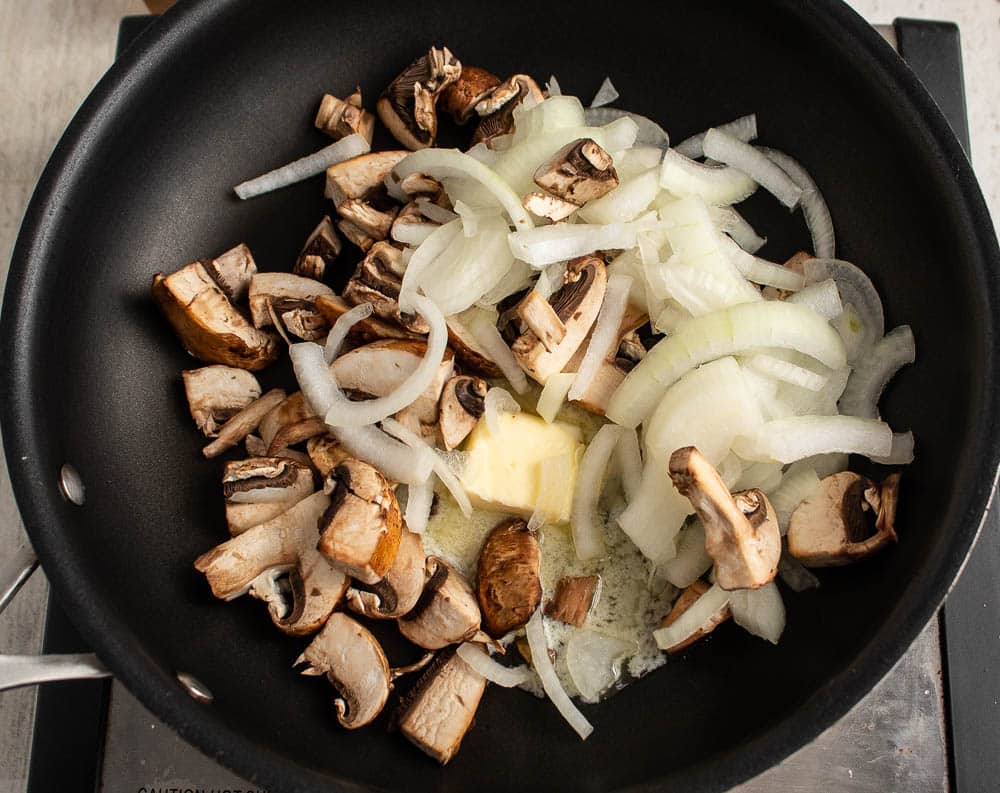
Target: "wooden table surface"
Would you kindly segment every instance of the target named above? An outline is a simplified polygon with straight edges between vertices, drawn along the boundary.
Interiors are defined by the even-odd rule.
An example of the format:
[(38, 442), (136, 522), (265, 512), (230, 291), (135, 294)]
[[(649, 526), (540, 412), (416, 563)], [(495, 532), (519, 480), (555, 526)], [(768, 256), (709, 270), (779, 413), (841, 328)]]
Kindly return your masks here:
[[(74, 111), (113, 59), (118, 22), (123, 15), (146, 13), (140, 0), (0, 0), (0, 181), (0, 293), (5, 282), (11, 250), (30, 194), (47, 158)], [(851, 717), (768, 775), (767, 790), (880, 790), (935, 791), (945, 786), (940, 723), (898, 724), (900, 713), (932, 713), (935, 709), (922, 707), (918, 700), (940, 694), (940, 680), (927, 670), (939, 669), (936, 624), (932, 624), (893, 674), (879, 688), (891, 690), (897, 709), (872, 695), (860, 704)], [(851, 4), (872, 22), (889, 22), (897, 16), (950, 19), (961, 26), (974, 164), (996, 222), (1000, 211), (1000, 4), (995, 0), (854, 0)], [(0, 793), (20, 793), (24, 790), (35, 693), (28, 689), (0, 693)], [(0, 619), (0, 652), (25, 653), (38, 651), (46, 591), (45, 577), (38, 572)], [(26, 540), (2, 460), (0, 463), (0, 559)], [(869, 757), (867, 767), (855, 768), (836, 751), (845, 741), (870, 743), (869, 749), (885, 749)], [(107, 763), (124, 768), (143, 759), (135, 751), (111, 745)], [(119, 709), (137, 708), (123, 692), (115, 698)], [(796, 767), (814, 783), (791, 785)], [(179, 747), (178, 756), (197, 757)], [(140, 712), (136, 718), (157, 726)], [(745, 791), (766, 789), (753, 783)], [(208, 780), (188, 779), (204, 785)]]

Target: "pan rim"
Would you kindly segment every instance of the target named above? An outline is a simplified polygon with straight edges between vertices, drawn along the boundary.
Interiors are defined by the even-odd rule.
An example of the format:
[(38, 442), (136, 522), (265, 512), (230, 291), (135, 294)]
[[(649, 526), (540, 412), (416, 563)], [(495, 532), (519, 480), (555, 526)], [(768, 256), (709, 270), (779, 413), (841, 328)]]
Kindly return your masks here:
[[(59, 519), (51, 503), (55, 472), (39, 470), (30, 457), (33, 441), (45, 431), (25, 419), (27, 373), (31, 364), (13, 343), (32, 322), (24, 307), (32, 304), (62, 198), (72, 187), (72, 173), (99, 137), (102, 124), (170, 51), (195, 30), (244, 0), (193, 0), (177, 5), (149, 28), (112, 66), (76, 114), (50, 158), (31, 199), (14, 248), (0, 320), (0, 370), (8, 372), (12, 387), (4, 396), (0, 418), (11, 479), (22, 519), (58, 598), (65, 603), (84, 575), (73, 559), (59, 553)], [(1000, 464), (1000, 390), (997, 386), (997, 320), (991, 316), (983, 372), (987, 396), (974, 421), (976, 450), (983, 465), (973, 481), (960, 524), (952, 527), (956, 541), (940, 561), (924, 599), (896, 606), (894, 631), (880, 631), (858, 656), (857, 663), (831, 678), (795, 710), (796, 719), (786, 716), (755, 737), (721, 753), (697, 767), (680, 767), (628, 790), (653, 792), (669, 785), (724, 789), (768, 769), (813, 739), (842, 716), (888, 673), (927, 624), (955, 583), (982, 528)], [(358, 790), (357, 783), (289, 764), (280, 754), (245, 737), (186, 695), (168, 670), (146, 652), (105, 600), (96, 595), (73, 606), (71, 619), (116, 675), (145, 706), (203, 752), (252, 781), (287, 791), (327, 789)], [(917, 79), (870, 25), (840, 0), (813, 2), (805, 12), (792, 0), (771, 0), (771, 4), (828, 36), (834, 36), (874, 67), (873, 78), (891, 82), (904, 112), (924, 127), (921, 132), (953, 168), (964, 212), (977, 235), (971, 243), (989, 303), (1000, 304), (1000, 257), (989, 214), (965, 154), (934, 101)]]

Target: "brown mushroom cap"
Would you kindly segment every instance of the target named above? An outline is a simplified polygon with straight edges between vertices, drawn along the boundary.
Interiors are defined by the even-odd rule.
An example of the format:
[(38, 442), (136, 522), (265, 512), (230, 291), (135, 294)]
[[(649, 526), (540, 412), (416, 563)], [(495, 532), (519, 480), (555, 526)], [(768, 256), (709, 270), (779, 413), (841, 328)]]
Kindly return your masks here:
[(199, 430), (209, 437), (216, 437), (220, 426), (261, 396), (261, 388), (255, 376), (247, 370), (220, 365), (213, 365), (181, 372), (190, 412)]
[(321, 533), (318, 549), (334, 566), (366, 584), (374, 584), (386, 576), (396, 556), (401, 536), (402, 518), (399, 506), (391, 485), (376, 468), (359, 460), (347, 459), (336, 466), (327, 478), (325, 490), (331, 494), (330, 503), (320, 520)]
[(490, 94), (501, 82), (497, 76), (486, 70), (479, 67), (464, 65), (458, 79), (446, 87), (441, 93), (439, 99), (443, 111), (449, 113), (458, 125), (466, 123), (475, 112), (476, 105)]
[(452, 450), (462, 443), (485, 412), (485, 397), (488, 390), (488, 383), (481, 378), (467, 375), (453, 377), (445, 384), (440, 398), (438, 423), (442, 440), (446, 449)]
[(416, 606), (397, 622), (403, 636), (423, 648), (433, 650), (471, 638), (479, 632), (481, 617), (479, 606), (471, 586), (461, 574), (442, 559), (432, 556), (427, 558), (426, 565), (427, 580)]
[(395, 619), (408, 613), (417, 603), (425, 582), (425, 553), (420, 535), (403, 529), (395, 560), (383, 579), (369, 586), (357, 581), (347, 590), (346, 601), (348, 608), (360, 615), (376, 619)]
[(526, 522), (518, 517), (501, 522), (489, 534), (480, 553), (477, 571), (477, 595), (486, 632), (496, 639), (525, 625), (537, 609), (543, 593), (539, 575), (541, 559), (540, 549), (535, 533), (529, 530)]
[(435, 106), (439, 95), (448, 85), (456, 81), (461, 75), (462, 66), (447, 48), (432, 47), (427, 54), (418, 58), (392, 81), (377, 102), (376, 110), (380, 118), (392, 135), (408, 149), (415, 150), (433, 145), (437, 131), (437, 119)]
[(600, 578), (594, 574), (590, 576), (569, 576), (561, 578), (557, 584), (554, 596), (545, 606), (545, 616), (582, 628), (599, 594), (600, 588)]
[(528, 96), (532, 96), (537, 103), (543, 101), (545, 96), (538, 84), (529, 75), (516, 74), (497, 86), (475, 105), (475, 110), (482, 118), (473, 135), (471, 143), (475, 145), (483, 141), (489, 145), (491, 141), (512, 131), (514, 110), (520, 106)]

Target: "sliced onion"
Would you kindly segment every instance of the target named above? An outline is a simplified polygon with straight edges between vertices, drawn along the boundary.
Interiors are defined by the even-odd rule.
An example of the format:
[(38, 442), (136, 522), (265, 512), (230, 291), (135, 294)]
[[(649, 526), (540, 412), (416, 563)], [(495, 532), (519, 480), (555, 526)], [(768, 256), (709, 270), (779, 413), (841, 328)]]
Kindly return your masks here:
[(514, 110), (513, 117), (515, 131), (511, 139), (511, 146), (515, 147), (529, 140), (545, 139), (549, 135), (562, 129), (579, 128), (585, 125), (583, 105), (576, 96), (560, 95), (556, 97), (551, 97), (528, 109), (523, 103)]
[(779, 561), (778, 568), (778, 574), (782, 581), (791, 589), (796, 592), (801, 592), (820, 587), (820, 580), (800, 562), (789, 554), (784, 547)]
[(755, 256), (742, 249), (736, 242), (728, 237), (722, 237), (723, 248), (738, 271), (746, 278), (752, 282), (788, 291), (797, 291), (803, 288), (805, 280), (801, 274), (781, 265), (773, 263)]
[(522, 409), (520, 405), (507, 390), (499, 387), (493, 387), (488, 390), (484, 401), (485, 409), (485, 421), (491, 435), (497, 436), (500, 432), (499, 417), (499, 412), (520, 413)]
[(755, 230), (746, 219), (731, 207), (711, 207), (710, 210), (713, 221), (722, 232), (730, 236), (733, 241), (743, 250), (750, 254), (756, 253), (766, 242), (766, 238), (759, 236)]
[(733, 491), (737, 489), (735, 485), (743, 474), (744, 468), (743, 463), (739, 457), (732, 452), (724, 457), (716, 467), (721, 478), (729, 490)]
[(422, 215), (429, 220), (442, 225), (451, 222), (460, 216), (457, 213), (440, 206), (432, 201), (427, 196), (421, 196), (416, 199), (416, 205)]
[(729, 593), (730, 606), (734, 621), (750, 633), (777, 645), (784, 628), (786, 620), (785, 608), (777, 586), (771, 582), (757, 589), (744, 589), (734, 590)]
[(632, 285), (632, 277), (615, 270), (609, 277), (603, 301), (593, 328), (591, 337), (568, 395), (571, 401), (579, 400), (589, 389), (602, 363), (613, 355), (618, 344), (620, 326), (626, 312), (629, 293)]
[(464, 487), (445, 459), (436, 453), (427, 441), (395, 419), (387, 418), (382, 423), (382, 427), (387, 433), (401, 441), (409, 447), (427, 455), (431, 460), (432, 469), (445, 487), (453, 497), (465, 517), (472, 516), (472, 506)]
[(706, 156), (742, 171), (774, 196), (788, 208), (793, 209), (797, 206), (802, 196), (802, 189), (789, 177), (787, 173), (752, 146), (718, 129), (709, 129), (706, 134), (703, 145)]
[(577, 453), (574, 451), (544, 459), (539, 464), (538, 497), (528, 523), (528, 529), (534, 532), (544, 526), (558, 521), (565, 502), (564, 491), (567, 482), (572, 481), (577, 461)]
[(372, 400), (353, 402), (340, 395), (331, 404), (325, 414), (325, 421), (330, 427), (361, 426), (373, 424), (390, 416), (413, 403), (431, 384), (436, 376), (448, 343), (448, 331), (444, 318), (432, 301), (421, 295), (413, 294), (410, 299), (418, 314), (425, 319), (431, 329), (428, 335), (426, 353), (416, 368), (395, 390), (384, 396)]
[(655, 213), (649, 213), (633, 221), (625, 223), (618, 222), (605, 225), (561, 223), (513, 232), (508, 237), (511, 251), (515, 257), (538, 269), (553, 263), (568, 260), (600, 250), (623, 249), (635, 247), (637, 233), (649, 229), (655, 222)]
[(364, 136), (355, 133), (346, 136), (314, 153), (238, 185), (234, 189), (237, 196), (244, 200), (291, 185), (321, 173), (331, 166), (370, 152), (370, 144)]
[(555, 75), (551, 75), (545, 86), (545, 90), (549, 97), (561, 96), (562, 94), (561, 88)]
[(682, 589), (691, 585), (707, 571), (711, 568), (713, 563), (705, 548), (705, 530), (700, 520), (695, 519), (678, 534), (676, 542), (677, 551), (676, 556), (658, 568), (658, 573), (675, 586)]
[(807, 285), (830, 279), (836, 281), (846, 316), (848, 305), (852, 306), (856, 312), (856, 318), (861, 321), (860, 336), (853, 356), (849, 356), (849, 362), (853, 363), (868, 352), (878, 339), (884, 335), (884, 312), (881, 299), (870, 278), (859, 268), (849, 262), (833, 259), (810, 259), (803, 264)]
[[(757, 121), (756, 114), (750, 114), (714, 128), (727, 133), (746, 143), (757, 139)], [(684, 140), (674, 148), (677, 152), (691, 159), (696, 160), (704, 156), (703, 144), (708, 129)]]
[(516, 667), (505, 667), (495, 661), (487, 654), (482, 645), (467, 642), (460, 645), (457, 650), (457, 655), (479, 674), (491, 682), (506, 688), (515, 687), (524, 683), (533, 675), (528, 665), (520, 665)]
[(528, 390), (527, 378), (496, 326), (496, 313), (474, 308), (462, 313), (461, 319), (470, 334), (489, 359), (495, 363), (517, 393), (522, 394)]
[(321, 415), (339, 399), (344, 399), (326, 362), (323, 348), (314, 342), (303, 342), (289, 346), (289, 354), (292, 362), (294, 374), (305, 399), (314, 414)]
[(636, 135), (633, 142), (637, 145), (655, 146), (665, 150), (669, 145), (669, 135), (659, 124), (645, 116), (621, 109), (606, 107), (594, 108), (596, 107), (586, 108), (584, 115), (586, 123), (593, 126), (605, 125), (625, 117), (636, 124)]
[(618, 681), (621, 673), (621, 663), (627, 656), (635, 654), (638, 649), (637, 644), (590, 630), (583, 629), (574, 631), (567, 645), (566, 652), (567, 670), (583, 702), (597, 703), (602, 695)]
[(603, 487), (608, 462), (618, 442), (620, 429), (612, 424), (606, 424), (598, 430), (585, 450), (577, 475), (571, 510), (571, 530), (577, 557), (585, 561), (602, 557), (605, 552), (603, 523), (597, 517), (597, 507)]
[(416, 294), (426, 274), (433, 264), (448, 248), (461, 233), (462, 223), (460, 219), (456, 219), (437, 228), (428, 237), (413, 253), (408, 263), (403, 277), (398, 300), (401, 310), (408, 311), (412, 309), (410, 296)]
[(803, 459), (794, 465), (799, 466), (807, 466), (813, 469), (821, 480), (836, 473), (838, 473), (848, 470), (849, 464), (849, 455), (841, 453), (831, 453), (827, 454), (815, 455)]
[(527, 264), (522, 261), (515, 259), (507, 272), (496, 285), (480, 297), (476, 306), (492, 308), (504, 299), (531, 286), (534, 271)]
[(408, 529), (418, 534), (423, 534), (428, 525), (433, 504), (434, 492), (433, 481), (429, 476), (424, 482), (417, 484), (411, 484), (407, 486), (407, 501), (404, 516), (405, 523)]
[(338, 317), (326, 339), (324, 355), (327, 364), (332, 363), (340, 353), (341, 348), (351, 329), (358, 323), (370, 317), (373, 312), (373, 303), (361, 303)]
[(606, 224), (631, 221), (647, 209), (660, 191), (659, 180), (659, 168), (657, 164), (635, 177), (623, 182), (616, 188), (601, 197), (591, 201), (578, 211), (578, 215), (587, 223), (598, 224)]
[(673, 300), (668, 300), (664, 302), (663, 307), (656, 315), (653, 325), (654, 330), (658, 333), (672, 334), (684, 322), (692, 317), (691, 313), (685, 309)]
[(621, 181), (625, 182), (635, 178), (649, 170), (660, 167), (663, 156), (663, 149), (657, 146), (645, 145), (637, 145), (632, 148), (613, 154), (615, 168)]
[(861, 359), (851, 374), (839, 403), (840, 413), (867, 418), (879, 418), (878, 402), (885, 387), (901, 367), (915, 362), (915, 343), (911, 327), (904, 324), (892, 330), (874, 345), (868, 354)]
[(795, 349), (835, 369), (845, 366), (844, 344), (828, 322), (808, 308), (780, 301), (761, 301), (738, 305), (688, 320), (680, 325), (671, 336), (657, 343), (628, 375), (611, 398), (606, 414), (608, 418), (624, 426), (634, 427), (652, 412), (664, 390), (684, 374), (700, 364), (753, 347), (775, 347)]
[(807, 306), (828, 320), (832, 320), (839, 316), (843, 313), (843, 306), (841, 302), (839, 291), (833, 279), (827, 279), (806, 286), (796, 293), (785, 298), (788, 302)]
[(593, 727), (580, 711), (575, 706), (563, 688), (556, 673), (548, 653), (548, 648), (541, 609), (533, 614), (526, 627), (526, 633), (532, 659), (532, 664), (541, 681), (546, 694), (563, 717), (584, 741), (593, 731)]
[(647, 459), (643, 469), (643, 475), (638, 492), (629, 502), (627, 507), (617, 518), (620, 527), (642, 554), (658, 566), (674, 558), (676, 551), (675, 540), (687, 517), (692, 511), (689, 501), (678, 493), (671, 482), (662, 463)]
[(780, 485), (767, 493), (768, 497), (775, 511), (782, 535), (786, 535), (791, 516), (797, 506), (804, 500), (814, 495), (820, 489), (820, 478), (812, 467), (801, 461), (790, 467), (781, 480)]
[(778, 380), (815, 392), (819, 391), (826, 385), (828, 378), (806, 368), (767, 354), (754, 354), (748, 358), (747, 365), (758, 372)]
[(675, 621), (669, 626), (655, 630), (653, 635), (658, 647), (662, 649), (667, 649), (680, 643), (694, 634), (728, 605), (732, 593), (722, 589), (716, 583), (702, 595)]
[(618, 441), (614, 453), (623, 488), (627, 501), (631, 501), (638, 493), (641, 486), (643, 464), (637, 431), (621, 428)]
[(419, 485), (425, 483), (432, 474), (432, 459), (418, 450), (412, 449), (373, 426), (362, 427), (341, 427), (331, 428), (330, 432), (334, 437), (352, 456), (370, 464), (380, 470), (388, 479), (410, 485)]
[(553, 374), (548, 377), (540, 394), (536, 407), (536, 412), (548, 423), (552, 423), (558, 414), (576, 377), (576, 373), (565, 373), (561, 372)]
[(422, 173), (442, 181), (447, 189), (449, 181), (459, 178), (472, 180), (486, 190), (504, 209), (515, 228), (530, 229), (533, 225), (529, 215), (522, 205), (519, 196), (489, 167), (469, 156), (455, 149), (426, 148), (412, 153), (399, 162), (393, 170), (397, 177), (401, 179), (414, 173)]
[(593, 98), (589, 106), (591, 108), (599, 108), (611, 104), (619, 98), (620, 94), (614, 86), (609, 77), (605, 77), (602, 83)]
[(734, 450), (747, 459), (772, 459), (784, 463), (790, 463), (812, 455), (833, 452), (864, 455), (870, 457), (884, 457), (890, 453), (892, 444), (892, 432), (888, 425), (879, 421), (848, 416), (794, 416), (767, 422), (751, 435), (738, 438), (734, 444)]
[(880, 457), (876, 456), (871, 458), (873, 462), (885, 465), (906, 465), (912, 462), (915, 458), (914, 447), (915, 445), (914, 436), (911, 430), (903, 433), (893, 433), (891, 449), (888, 455)]
[(665, 151), (660, 174), (660, 186), (676, 197), (696, 196), (713, 205), (729, 205), (743, 201), (756, 191), (757, 185), (748, 175), (735, 168), (707, 166), (685, 157), (672, 148)]
[(801, 164), (783, 152), (765, 147), (758, 147), (766, 156), (783, 170), (803, 191), (800, 204), (806, 224), (811, 236), (815, 255), (819, 258), (835, 258), (835, 236), (832, 218), (827, 205), (816, 183)]
[(768, 493), (779, 487), (783, 477), (782, 470), (783, 466), (779, 463), (757, 462), (748, 462), (742, 470), (739, 478), (735, 481), (730, 489), (734, 492), (756, 488)]
[(397, 242), (410, 246), (419, 246), (437, 229), (432, 223), (400, 223), (395, 224), (391, 228), (391, 238)]

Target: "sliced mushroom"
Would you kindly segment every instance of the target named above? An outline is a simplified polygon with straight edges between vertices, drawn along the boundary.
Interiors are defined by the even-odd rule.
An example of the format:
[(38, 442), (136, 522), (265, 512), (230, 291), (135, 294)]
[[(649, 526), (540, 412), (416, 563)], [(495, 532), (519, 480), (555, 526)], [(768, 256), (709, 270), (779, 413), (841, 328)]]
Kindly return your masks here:
[(277, 315), (297, 309), (306, 309), (315, 310), (315, 299), (322, 295), (327, 296), (335, 294), (328, 286), (316, 280), (287, 273), (270, 272), (256, 274), (251, 281), (249, 292), (249, 302), (252, 321), (258, 329), (272, 324), (269, 305)]
[(351, 223), (369, 238), (377, 241), (386, 239), (400, 208), (388, 194), (384, 186), (381, 185), (370, 191), (362, 198), (345, 200), (337, 206), (337, 211), (341, 218)]
[(203, 264), (206, 270), (230, 301), (235, 303), (240, 301), (246, 296), (250, 280), (257, 271), (256, 265), (250, 250), (245, 244), (241, 243), (214, 259), (205, 260)]
[(262, 391), (255, 376), (246, 370), (220, 365), (214, 365), (181, 372), (190, 412), (199, 430), (208, 437), (215, 437), (220, 426), (259, 397)]
[(535, 170), (533, 177), (536, 184), (544, 190), (560, 198), (580, 206), (604, 195), (619, 185), (619, 179), (610, 154), (591, 138), (581, 138), (564, 146)]
[(589, 576), (569, 576), (561, 578), (557, 584), (555, 594), (545, 605), (545, 615), (553, 619), (578, 627), (583, 625), (599, 595), (600, 585), (600, 578), (594, 574)]
[(449, 337), (449, 346), (464, 369), (485, 377), (502, 377), (502, 372), (457, 316), (446, 318)]
[(722, 589), (756, 589), (771, 581), (775, 576), (781, 552), (781, 535), (774, 509), (762, 491), (754, 489), (731, 494), (717, 471), (695, 447), (684, 447), (673, 452), (669, 462), (669, 474), (677, 490), (688, 498), (704, 525), (706, 534), (706, 551), (714, 561), (716, 581)]
[(350, 454), (344, 449), (334, 437), (328, 434), (311, 437), (307, 443), (307, 452), (312, 465), (324, 479), (336, 465), (349, 458)]
[(539, 575), (541, 559), (540, 548), (535, 533), (529, 530), (526, 522), (518, 517), (499, 523), (488, 535), (479, 556), (477, 571), (477, 595), (486, 632), (495, 639), (523, 627), (537, 609), (543, 594)]
[[(414, 372), (426, 353), (426, 343), (421, 341), (391, 339), (371, 343), (354, 349), (338, 357), (330, 367), (342, 389), (365, 393), (375, 397), (384, 396), (398, 388), (401, 383)], [(447, 350), (430, 386), (407, 410), (424, 424), (435, 424), (438, 419), (438, 404), (444, 384), (452, 377), (454, 362), (453, 353)]]
[(334, 700), (338, 722), (347, 729), (356, 729), (372, 722), (383, 709), (392, 688), (391, 675), (387, 659), (381, 647), (370, 631), (346, 614), (334, 613), (296, 661), (295, 665), (308, 664), (301, 674), (310, 675), (325, 675), (330, 683), (340, 693), (340, 698)]
[(311, 467), (286, 458), (270, 457), (256, 457), (226, 464), (222, 481), (227, 525), (232, 537), (278, 515), (315, 491)]
[(248, 434), (245, 440), (245, 446), (248, 457), (263, 457), (267, 456), (267, 446), (258, 435)]
[(403, 529), (395, 559), (383, 579), (370, 586), (357, 581), (347, 590), (346, 599), (347, 607), (360, 615), (376, 619), (395, 619), (408, 613), (417, 603), (425, 582), (425, 552), (420, 535)]
[(168, 276), (157, 274), (154, 278), (152, 288), (153, 296), (188, 352), (195, 357), (209, 363), (223, 364), (253, 371), (261, 370), (275, 361), (280, 353), (276, 337), (255, 328), (235, 309), (201, 263), (195, 262)]
[[(366, 342), (389, 339), (418, 340), (425, 338), (422, 334), (415, 333), (394, 322), (386, 321), (376, 316), (371, 316), (356, 323), (352, 327), (347, 338), (354, 342)], [(316, 307), (332, 327), (338, 318), (351, 309), (352, 305), (342, 298), (335, 295), (327, 297), (319, 297), (316, 301)]]
[[(627, 371), (631, 371), (632, 368), (644, 359), (647, 351), (638, 334), (633, 330), (625, 335), (620, 342), (615, 357), (615, 363), (619, 366)], [(643, 325), (649, 319), (643, 314)]]
[(517, 74), (507, 79), (476, 104), (475, 110), (482, 118), (472, 137), (472, 145), (485, 142), (489, 145), (495, 139), (512, 131), (514, 110), (522, 104), (529, 95), (537, 102), (545, 100), (545, 95), (533, 78), (524, 74)]
[(203, 449), (203, 455), (207, 458), (212, 458), (239, 444), (251, 433), (255, 431), (269, 413), (284, 401), (286, 397), (285, 392), (279, 388), (268, 392), (231, 417), (218, 431), (216, 439)]
[[(231, 600), (248, 592), (267, 603), (272, 620), (281, 630), (292, 635), (306, 635), (320, 629), (341, 599), (348, 583), (347, 577), (328, 562), (316, 549), (319, 538), (318, 522), (328, 507), (331, 499), (320, 491), (308, 496), (273, 518), (250, 528), (199, 557), (193, 566), (205, 575), (214, 595), (220, 599)], [(287, 575), (289, 586), (282, 586), (281, 579)]]
[(281, 323), (289, 334), (305, 341), (317, 341), (326, 337), (330, 329), (330, 325), (322, 314), (315, 309), (303, 308), (297, 308), (285, 312), (280, 315)]
[(822, 567), (846, 565), (869, 556), (897, 539), (893, 526), (898, 498), (899, 473), (888, 476), (880, 487), (869, 479), (853, 472), (846, 471), (823, 478), (817, 492), (800, 503), (791, 516), (787, 536), (789, 553), (807, 567)]
[(557, 317), (565, 325), (565, 334), (562, 339), (552, 350), (548, 350), (533, 331), (529, 330), (521, 335), (512, 346), (512, 351), (525, 372), (538, 382), (544, 384), (550, 375), (562, 371), (584, 341), (594, 322), (602, 304), (607, 282), (607, 274), (604, 260), (597, 256), (586, 256), (570, 261), (566, 270), (564, 285), (548, 299)]
[[(660, 623), (660, 627), (668, 627), (678, 619), (703, 595), (710, 589), (709, 585), (699, 578), (692, 584), (683, 590), (674, 603), (672, 609)], [(688, 647), (711, 632), (719, 625), (731, 617), (730, 605), (727, 601), (716, 613), (710, 616), (708, 620), (691, 635), (679, 642), (664, 649), (669, 654), (674, 654)]]
[(434, 650), (475, 637), (479, 634), (481, 616), (475, 593), (470, 585), (462, 575), (445, 561), (435, 556), (429, 556), (426, 562), (426, 582), (416, 606), (398, 620), (399, 631), (408, 639), (424, 649)]
[(403, 178), (399, 183), (399, 188), (408, 196), (414, 199), (418, 197), (426, 197), (433, 201), (437, 201), (441, 196), (443, 192), (443, 186), (440, 182), (433, 178), (420, 173), (413, 173)]
[(549, 301), (537, 289), (531, 289), (517, 305), (515, 311), (524, 324), (541, 342), (547, 351), (551, 352), (563, 341), (566, 335), (566, 327)]
[(478, 103), (487, 98), (501, 82), (497, 76), (482, 68), (468, 65), (462, 67), (459, 78), (444, 89), (440, 95), (441, 109), (452, 116), (456, 123), (464, 124), (472, 118)]
[(374, 116), (363, 108), (360, 86), (345, 101), (328, 94), (323, 95), (315, 120), (315, 127), (337, 140), (351, 134), (360, 134), (371, 144), (374, 128)]
[(434, 145), (437, 132), (437, 118), (435, 106), (439, 95), (447, 86), (459, 79), (462, 71), (461, 65), (446, 47), (440, 49), (432, 47), (427, 54), (417, 59), (392, 81), (378, 101), (376, 109), (381, 120), (396, 139), (411, 151)]
[(564, 220), (580, 208), (580, 206), (564, 199), (539, 191), (532, 191), (525, 196), (522, 203), (526, 210), (539, 217), (547, 218), (555, 222)]
[(276, 436), (284, 429), (312, 418), (317, 418), (307, 403), (302, 392), (295, 392), (276, 404), (264, 417), (259, 424), (259, 433), (266, 449), (270, 447)]
[(397, 554), (401, 535), (402, 515), (391, 485), (376, 468), (359, 460), (347, 459), (336, 466), (328, 476), (324, 488), (331, 496), (330, 505), (320, 520), (321, 534), (318, 547), (320, 551), (336, 567), (356, 579), (371, 586), (386, 576)]
[(344, 299), (354, 305), (371, 303), (375, 315), (381, 319), (398, 324), (417, 334), (426, 334), (430, 327), (420, 315), (400, 313), (398, 298), (402, 282), (402, 276), (405, 271), (400, 250), (387, 242), (380, 242), (373, 245), (348, 282), (343, 292)]
[(400, 704), (400, 710), (395, 720), (404, 736), (415, 745), (443, 766), (458, 752), (461, 742), (472, 723), (486, 686), (486, 679), (472, 668), (452, 649), (439, 654)]
[(308, 237), (293, 268), (293, 274), (319, 281), (323, 280), (326, 274), (326, 269), (337, 259), (342, 249), (342, 245), (329, 216), (325, 216)]
[(364, 199), (370, 192), (384, 188), (384, 179), (401, 159), (410, 152), (397, 150), (390, 150), (371, 153), (352, 158), (329, 167), (326, 172), (325, 196), (333, 201), (334, 205), (338, 207), (347, 200)]
[(348, 219), (341, 218), (336, 223), (336, 227), (347, 240), (365, 252), (369, 250), (375, 242), (374, 238), (368, 235), (354, 223)]
[(466, 438), (485, 411), (485, 398), (488, 388), (487, 382), (481, 378), (467, 375), (462, 375), (451, 378), (445, 385), (440, 398), (438, 423), (442, 440), (446, 449), (451, 450), (458, 446)]

